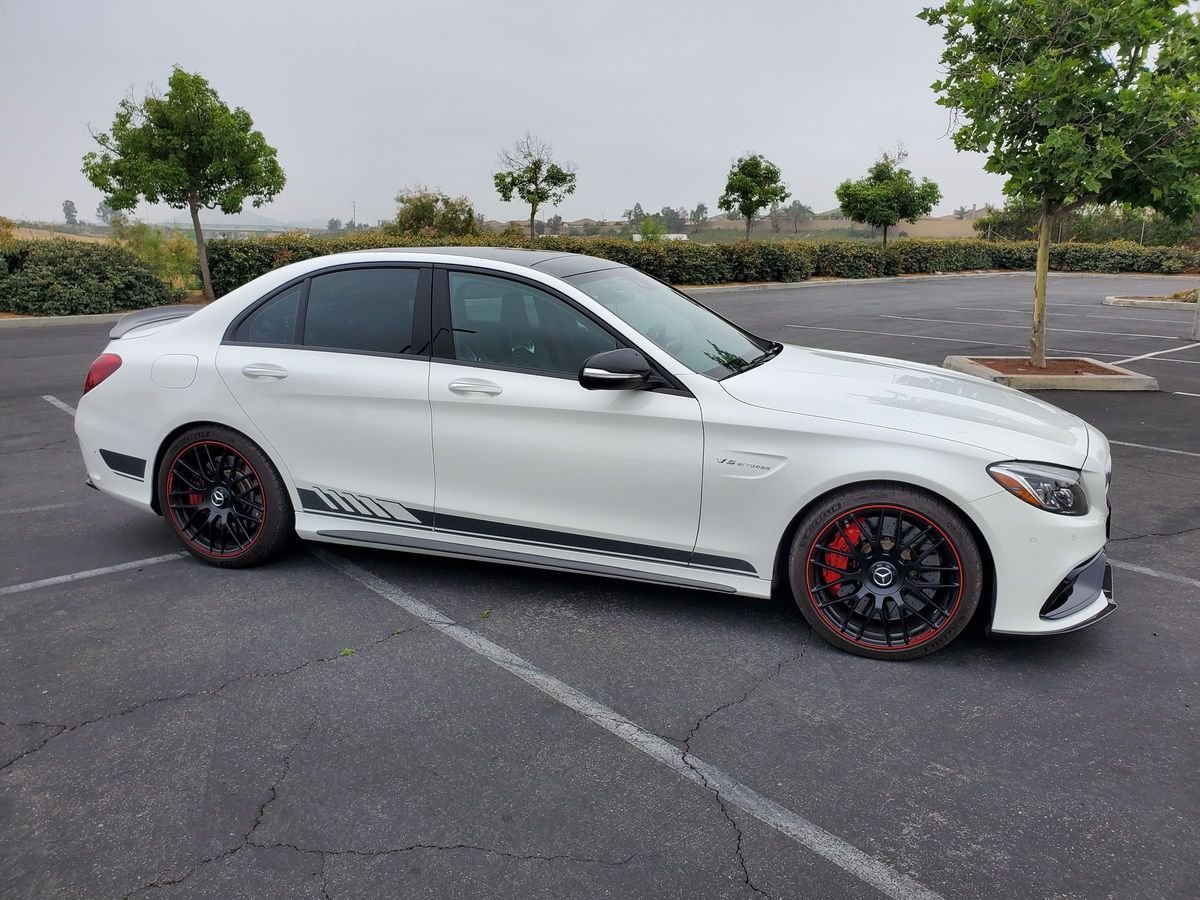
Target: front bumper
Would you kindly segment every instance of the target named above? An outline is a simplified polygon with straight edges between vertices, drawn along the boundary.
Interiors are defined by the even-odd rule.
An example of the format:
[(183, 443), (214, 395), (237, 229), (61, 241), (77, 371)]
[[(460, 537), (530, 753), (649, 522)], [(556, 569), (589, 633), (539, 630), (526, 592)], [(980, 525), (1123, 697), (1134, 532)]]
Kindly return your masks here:
[(993, 629), (994, 633), (1025, 635), (1046, 635), (1061, 634), (1088, 627), (1113, 612), (1117, 607), (1114, 597), (1112, 568), (1107, 562), (1104, 549), (1072, 569), (1045, 602), (1039, 612), (1039, 628), (1035, 630), (1007, 630)]

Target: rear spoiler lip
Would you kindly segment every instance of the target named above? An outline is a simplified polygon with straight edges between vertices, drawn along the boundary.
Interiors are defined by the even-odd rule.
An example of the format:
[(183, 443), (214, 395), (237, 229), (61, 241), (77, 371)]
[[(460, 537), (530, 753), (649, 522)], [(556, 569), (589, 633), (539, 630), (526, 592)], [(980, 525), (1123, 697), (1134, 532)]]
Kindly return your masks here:
[(151, 308), (132, 312), (124, 316), (116, 322), (109, 334), (110, 339), (118, 339), (129, 332), (136, 328), (155, 323), (164, 322), (188, 317), (205, 306), (201, 304), (178, 304)]

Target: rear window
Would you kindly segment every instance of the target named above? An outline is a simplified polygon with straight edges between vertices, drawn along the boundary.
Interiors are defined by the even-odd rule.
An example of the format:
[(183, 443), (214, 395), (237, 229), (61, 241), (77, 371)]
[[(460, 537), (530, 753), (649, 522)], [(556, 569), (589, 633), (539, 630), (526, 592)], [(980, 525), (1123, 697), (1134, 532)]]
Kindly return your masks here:
[(417, 268), (368, 268), (334, 272), (314, 277), (311, 282), (304, 325), (303, 342), (304, 346), (374, 353), (403, 354), (411, 351), (413, 317), (419, 273)]
[(302, 289), (302, 285), (297, 285), (276, 296), (257, 309), (239, 325), (234, 335), (234, 340), (239, 342), (261, 344), (291, 344), (295, 343), (296, 323)]

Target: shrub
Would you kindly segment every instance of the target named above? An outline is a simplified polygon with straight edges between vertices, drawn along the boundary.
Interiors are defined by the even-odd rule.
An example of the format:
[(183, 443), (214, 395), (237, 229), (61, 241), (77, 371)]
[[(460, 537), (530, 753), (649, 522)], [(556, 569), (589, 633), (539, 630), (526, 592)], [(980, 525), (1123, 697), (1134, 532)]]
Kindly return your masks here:
[[(624, 238), (547, 236), (532, 241), (520, 234), (488, 234), (448, 239), (434, 235), (400, 235), (362, 231), (334, 237), (312, 237), (300, 232), (270, 238), (218, 239), (208, 245), (214, 289), (219, 296), (262, 274), (287, 263), (326, 254), (376, 248), (451, 244), (459, 246), (510, 246), (586, 254), (633, 266), (672, 284), (708, 285), (732, 282), (799, 281), (816, 275), (849, 278), (987, 269), (1033, 270), (1038, 249), (1033, 241), (993, 242), (978, 240), (899, 239), (885, 249), (875, 243), (847, 240), (822, 241), (794, 240), (704, 244), (688, 241), (633, 241)], [(1126, 243), (1098, 244), (1054, 244), (1050, 268), (1065, 271), (1182, 273), (1200, 271), (1200, 253), (1179, 248), (1147, 247)]]
[(177, 301), (181, 294), (163, 283), (147, 265), (130, 252), (116, 245), (65, 240), (6, 242), (0, 248), (0, 311), (34, 315), (61, 315), (116, 312), (162, 305)]

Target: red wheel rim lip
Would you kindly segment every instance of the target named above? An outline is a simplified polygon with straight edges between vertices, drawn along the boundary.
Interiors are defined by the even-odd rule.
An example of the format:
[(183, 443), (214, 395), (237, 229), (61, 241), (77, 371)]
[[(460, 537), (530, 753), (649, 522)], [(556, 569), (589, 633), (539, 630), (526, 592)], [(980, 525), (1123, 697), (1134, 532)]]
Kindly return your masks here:
[[(166, 493), (163, 506), (168, 510), (173, 528), (190, 549), (208, 558), (216, 560), (231, 560), (239, 558), (251, 550), (257, 543), (264, 531), (269, 515), (263, 482), (256, 468), (240, 450), (224, 442), (210, 439), (204, 439), (190, 442), (176, 454), (167, 470)], [(184, 533), (175, 509), (170, 504), (171, 487), (175, 466), (187, 451), (202, 444), (220, 447), (233, 454), (249, 468), (258, 484), (263, 497), (263, 515), (258, 528), (249, 543), (234, 552), (226, 553), (215, 553), (198, 544)]]
[[(902, 652), (921, 646), (941, 634), (953, 622), (961, 603), (964, 590), (963, 567), (956, 545), (939, 525), (927, 516), (904, 505), (875, 503), (861, 505), (837, 514), (822, 525), (810, 545), (805, 564), (805, 588), (813, 608), (821, 619), (839, 638), (858, 646), (878, 652)], [(857, 639), (846, 633), (821, 608), (812, 588), (813, 555), (822, 536), (841, 519), (850, 517), (864, 510), (895, 510), (919, 519), (933, 528), (949, 548), (959, 572), (959, 586), (945, 620), (942, 624), (913, 640), (897, 645), (878, 644)]]

